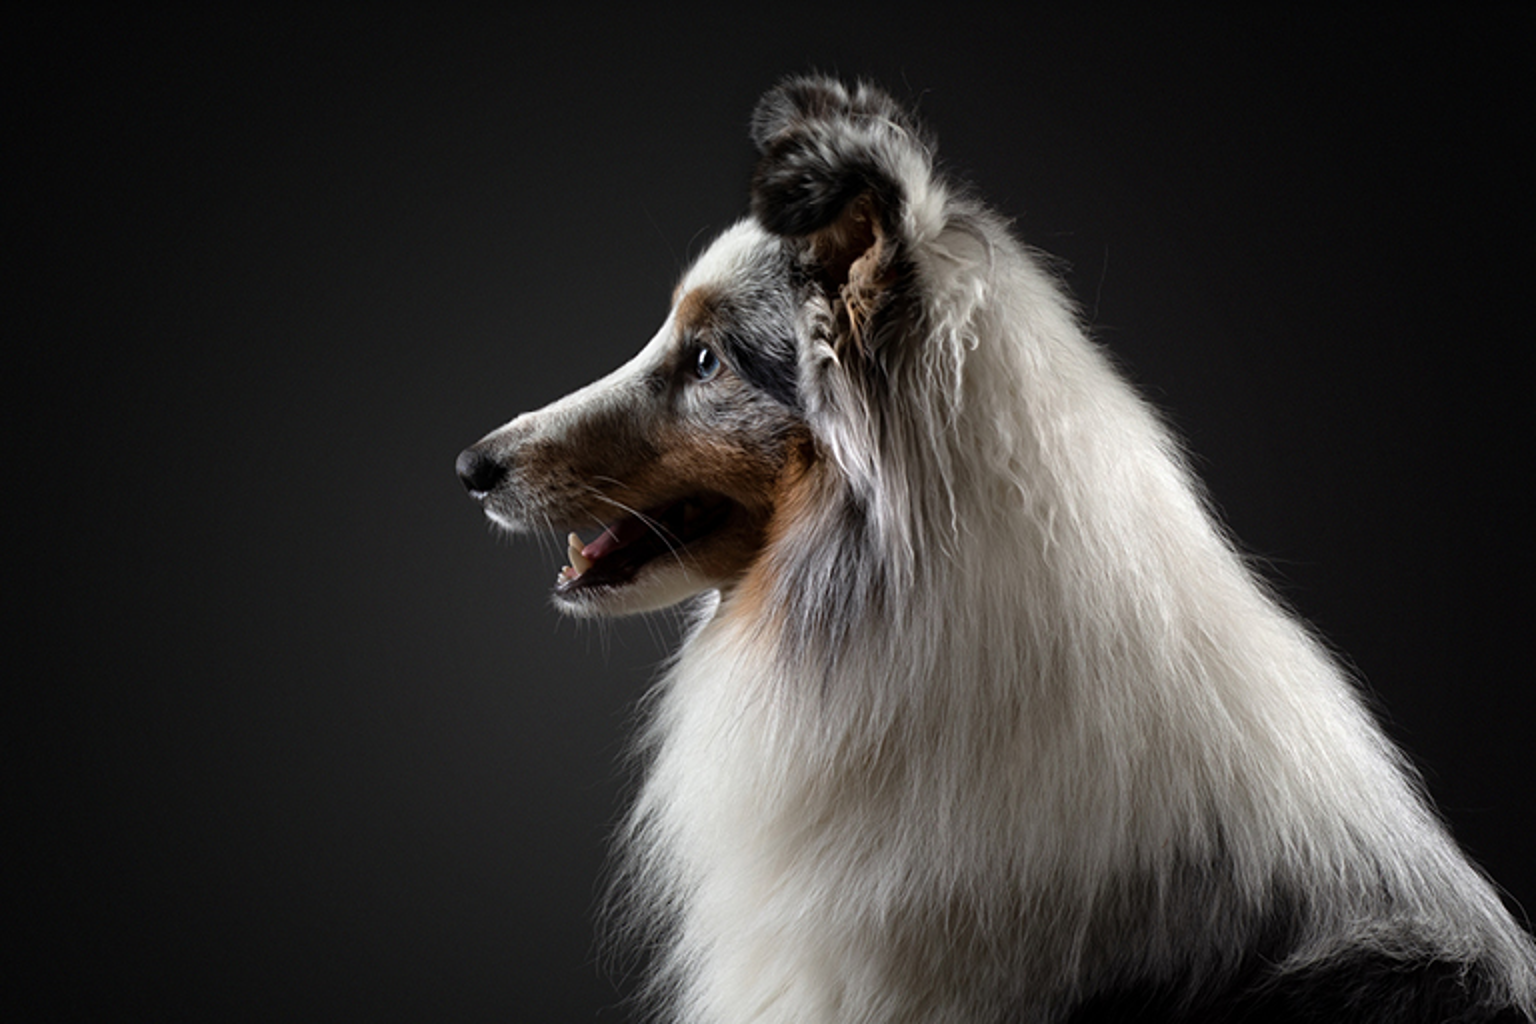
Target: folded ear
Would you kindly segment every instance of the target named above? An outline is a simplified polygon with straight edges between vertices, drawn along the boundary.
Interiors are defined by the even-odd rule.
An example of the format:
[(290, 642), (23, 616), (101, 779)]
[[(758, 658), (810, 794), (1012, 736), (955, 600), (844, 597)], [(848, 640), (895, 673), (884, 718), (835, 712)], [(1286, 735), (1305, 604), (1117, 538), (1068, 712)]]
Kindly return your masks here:
[(761, 98), (752, 118), (752, 138), (761, 155), (753, 182), (753, 211), (764, 226), (781, 235), (806, 236), (830, 226), (860, 195), (873, 194), (879, 207), (895, 214), (900, 204), (901, 164), (917, 149), (927, 172), (927, 153), (913, 120), (889, 96), (871, 87), (859, 84), (851, 95), (840, 82), (831, 79), (801, 77), (786, 80)]
[(786, 80), (762, 97), (753, 115), (751, 134), (761, 155), (752, 182), (752, 212), (767, 230), (789, 238), (802, 239), (830, 292), (844, 301), (851, 340), (864, 347), (870, 322), (884, 304), (914, 240), (915, 221), (909, 215), (914, 201), (928, 202), (934, 189), (931, 147), (910, 115), (884, 93), (862, 83), (850, 90), (831, 78), (801, 77)]

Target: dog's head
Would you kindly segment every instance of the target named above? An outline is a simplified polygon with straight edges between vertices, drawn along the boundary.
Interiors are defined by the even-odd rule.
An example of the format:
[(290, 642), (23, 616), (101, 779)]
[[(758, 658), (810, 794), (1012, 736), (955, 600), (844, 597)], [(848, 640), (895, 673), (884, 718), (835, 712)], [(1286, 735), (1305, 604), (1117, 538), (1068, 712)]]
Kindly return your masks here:
[(764, 96), (753, 118), (753, 138), (762, 155), (752, 184), (752, 216), (726, 231), (685, 273), (663, 327), (632, 360), (606, 377), (538, 411), (521, 415), (460, 454), (457, 469), (465, 485), (493, 521), (508, 529), (570, 531), (570, 565), (561, 570), (554, 592), (558, 607), (575, 614), (614, 614), (655, 609), (740, 579), (779, 536), (822, 473), (852, 474), (848, 435), (876, 428), (850, 419), (871, 391), (891, 386), (887, 370), (912, 315), (910, 251), (914, 204), (932, 199), (931, 157), (909, 119), (884, 93), (819, 79), (792, 79)]

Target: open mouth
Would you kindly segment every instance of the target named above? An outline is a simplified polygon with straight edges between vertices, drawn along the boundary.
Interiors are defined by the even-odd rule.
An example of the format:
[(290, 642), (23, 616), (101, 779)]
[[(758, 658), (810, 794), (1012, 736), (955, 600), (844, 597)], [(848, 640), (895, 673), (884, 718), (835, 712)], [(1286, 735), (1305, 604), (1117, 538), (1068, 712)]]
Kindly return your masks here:
[(687, 557), (686, 548), (718, 529), (730, 516), (735, 503), (719, 495), (701, 495), (673, 502), (636, 514), (627, 514), (606, 525), (600, 536), (586, 543), (573, 531), (568, 538), (568, 564), (561, 569), (554, 588), (557, 595), (574, 595), (582, 591), (622, 586), (634, 580), (644, 566), (659, 558), (683, 559)]

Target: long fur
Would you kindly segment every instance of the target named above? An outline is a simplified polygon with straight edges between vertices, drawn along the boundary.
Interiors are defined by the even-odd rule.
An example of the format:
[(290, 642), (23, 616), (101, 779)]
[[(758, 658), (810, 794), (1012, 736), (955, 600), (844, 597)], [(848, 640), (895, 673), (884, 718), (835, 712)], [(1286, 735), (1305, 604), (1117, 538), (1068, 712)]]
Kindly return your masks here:
[[(514, 528), (554, 515), (552, 439), (618, 430), (630, 452), (657, 445), (656, 411), (625, 420), (613, 410), (660, 394), (632, 384), (707, 335), (733, 374), (729, 415), (700, 384), (676, 385), (667, 414), (688, 428), (759, 437), (764, 496), (727, 571), (657, 590), (662, 604), (701, 589), (688, 637), (648, 704), (642, 789), (621, 841), (630, 929), (654, 940), (654, 1006), (673, 1022), (1040, 1022), (1116, 1020), (1519, 1021), (1536, 1015), (1536, 950), (1447, 834), (1408, 769), (1321, 643), (1274, 599), (1216, 524), (1167, 429), (1087, 338), (1057, 282), (996, 216), (941, 177), (931, 143), (908, 113), (874, 88), (798, 77), (763, 97), (751, 127), (760, 154), (749, 219), (727, 232), (684, 278), (674, 315), (631, 369), (481, 441), (469, 466), (492, 516)], [(703, 335), (683, 325), (692, 294), (727, 294)]]

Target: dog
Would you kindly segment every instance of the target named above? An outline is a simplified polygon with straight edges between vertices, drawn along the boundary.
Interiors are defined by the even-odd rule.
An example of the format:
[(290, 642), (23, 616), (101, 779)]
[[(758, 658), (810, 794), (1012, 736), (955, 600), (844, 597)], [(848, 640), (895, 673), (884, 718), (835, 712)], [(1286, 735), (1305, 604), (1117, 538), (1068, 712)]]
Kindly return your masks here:
[(610, 616), (690, 603), (684, 641), (650, 699), (639, 743), (645, 777), (621, 839), (624, 934), (653, 951), (646, 994), (659, 1018), (679, 1022), (885, 1022), (1530, 1021), (1536, 1012), (1536, 947), (1438, 821), (1406, 761), (1374, 723), (1345, 673), (1245, 564), (1203, 500), (1170, 433), (1088, 337), (1057, 280), (996, 213), (946, 179), (916, 117), (875, 87), (812, 76), (787, 79), (761, 98), (750, 125), (758, 155), (747, 217), (723, 233), (682, 276), (663, 326), (626, 366), (543, 409), (519, 416), (459, 455), (457, 472), (488, 518), (510, 531), (572, 530), (552, 601), (572, 616)]

